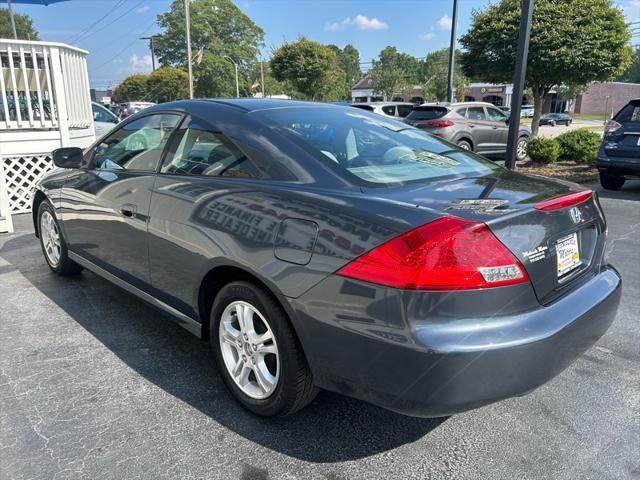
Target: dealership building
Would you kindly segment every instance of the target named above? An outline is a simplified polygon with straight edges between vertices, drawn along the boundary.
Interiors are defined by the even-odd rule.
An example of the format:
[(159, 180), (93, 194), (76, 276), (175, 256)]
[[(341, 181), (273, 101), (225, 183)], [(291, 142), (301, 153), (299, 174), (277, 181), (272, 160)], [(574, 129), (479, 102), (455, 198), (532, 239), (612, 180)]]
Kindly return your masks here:
[[(542, 113), (559, 112), (564, 112), (584, 114), (604, 114), (606, 109), (608, 116), (614, 114), (625, 105), (631, 98), (640, 98), (640, 84), (634, 83), (612, 82), (591, 82), (585, 91), (574, 99), (562, 98), (555, 90), (551, 91), (542, 108)], [(464, 88), (464, 101), (477, 101), (488, 102), (498, 106), (510, 106), (513, 92), (513, 84), (472, 83)], [(372, 78), (364, 77), (352, 89), (352, 102), (363, 102), (380, 101), (384, 98), (376, 93)], [(405, 101), (415, 103), (424, 103), (424, 95), (420, 86), (416, 86), (394, 96), (393, 101)], [(525, 97), (522, 104), (532, 104), (534, 99)]]

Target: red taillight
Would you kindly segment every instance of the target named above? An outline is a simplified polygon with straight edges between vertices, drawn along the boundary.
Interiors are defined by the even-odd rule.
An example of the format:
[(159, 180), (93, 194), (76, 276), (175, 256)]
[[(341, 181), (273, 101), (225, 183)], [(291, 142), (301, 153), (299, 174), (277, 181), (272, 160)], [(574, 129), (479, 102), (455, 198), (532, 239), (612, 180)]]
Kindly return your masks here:
[(449, 120), (430, 120), (423, 123), (427, 126), (437, 128), (444, 128), (448, 127), (456, 125), (455, 124), (455, 123)]
[(538, 203), (533, 206), (536, 209), (544, 211), (551, 211), (566, 208), (581, 203), (591, 198), (593, 194), (592, 190), (587, 190), (570, 194), (552, 198), (548, 200)]
[(613, 132), (617, 130), (622, 127), (622, 125), (614, 120), (609, 120), (605, 125), (605, 134), (608, 133)]
[(474, 289), (517, 284), (528, 281), (527, 273), (521, 264), (513, 255), (491, 232), (485, 224), (462, 219), (457, 217), (445, 217), (417, 228), (401, 235), (375, 248), (359, 257), (338, 271), (337, 275), (397, 288), (421, 290), (449, 290)]

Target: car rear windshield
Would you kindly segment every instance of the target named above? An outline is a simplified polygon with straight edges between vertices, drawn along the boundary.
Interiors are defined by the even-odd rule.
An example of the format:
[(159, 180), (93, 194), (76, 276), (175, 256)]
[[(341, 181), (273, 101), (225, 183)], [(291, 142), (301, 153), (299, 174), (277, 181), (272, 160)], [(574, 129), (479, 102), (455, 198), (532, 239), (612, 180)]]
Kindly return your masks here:
[(626, 123), (640, 123), (640, 100), (634, 100), (624, 107), (614, 118), (617, 122)]
[(501, 167), (480, 157), (397, 121), (364, 111), (350, 108), (300, 107), (262, 110), (253, 112), (272, 128), (287, 136), (311, 154), (355, 183), (367, 186), (393, 185), (459, 176), (483, 176)]
[(431, 120), (440, 118), (447, 114), (448, 110), (444, 107), (433, 107), (416, 107), (408, 114), (406, 118), (412, 120)]

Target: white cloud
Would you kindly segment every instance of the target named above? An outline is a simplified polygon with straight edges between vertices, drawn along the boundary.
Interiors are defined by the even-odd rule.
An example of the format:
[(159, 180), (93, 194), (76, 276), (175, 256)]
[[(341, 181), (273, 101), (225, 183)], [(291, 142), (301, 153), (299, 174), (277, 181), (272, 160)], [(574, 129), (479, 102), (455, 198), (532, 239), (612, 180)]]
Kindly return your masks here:
[(437, 26), (441, 29), (446, 30), (450, 30), (452, 26), (452, 19), (449, 15), (445, 14), (436, 22)]
[(136, 11), (138, 14), (142, 14), (148, 11), (151, 8), (147, 5), (144, 5), (136, 9)]
[(151, 55), (147, 54), (141, 57), (140, 58), (137, 54), (133, 54), (129, 60), (130, 72), (143, 72), (151, 70), (152, 64), (152, 60)]
[(432, 32), (429, 32), (419, 36), (420, 39), (428, 41), (433, 39), (436, 38), (437, 35), (436, 34)]
[(370, 18), (365, 15), (359, 14), (354, 18), (348, 17), (341, 21), (327, 23), (324, 28), (327, 31), (342, 31), (350, 27), (354, 27), (360, 30), (385, 30), (389, 28), (387, 23), (376, 18)]

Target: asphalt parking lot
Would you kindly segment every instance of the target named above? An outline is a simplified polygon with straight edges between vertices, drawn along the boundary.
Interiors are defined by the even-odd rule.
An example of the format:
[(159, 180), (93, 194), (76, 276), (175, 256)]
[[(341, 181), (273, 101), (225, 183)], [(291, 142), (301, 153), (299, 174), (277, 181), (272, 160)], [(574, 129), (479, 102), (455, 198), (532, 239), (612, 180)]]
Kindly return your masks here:
[(599, 192), (609, 221), (609, 256), (624, 278), (623, 301), (613, 326), (597, 345), (557, 378), (531, 394), (444, 419), (421, 419), (404, 417), (361, 402), (323, 391), (308, 408), (289, 418), (274, 420), (258, 419), (242, 409), (227, 392), (214, 367), (206, 345), (135, 298), (89, 272), (73, 278), (57, 278), (46, 267), (28, 215), (16, 218), (17, 233), (0, 235), (0, 479), (326, 479), (626, 479), (640, 477), (640, 180), (628, 183), (621, 192)]

